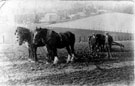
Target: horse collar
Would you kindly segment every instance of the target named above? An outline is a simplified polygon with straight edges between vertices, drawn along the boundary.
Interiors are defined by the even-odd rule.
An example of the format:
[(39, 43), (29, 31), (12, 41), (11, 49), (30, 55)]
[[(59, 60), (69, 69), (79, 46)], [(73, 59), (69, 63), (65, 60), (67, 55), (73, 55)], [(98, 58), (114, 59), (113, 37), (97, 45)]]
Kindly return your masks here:
[[(42, 37), (42, 42), (46, 44), (49, 40), (51, 38), (50, 35), (52, 32), (52, 30), (48, 30), (46, 33), (46, 35), (45, 39), (43, 38)], [(45, 41), (44, 42), (44, 40), (45, 40)]]

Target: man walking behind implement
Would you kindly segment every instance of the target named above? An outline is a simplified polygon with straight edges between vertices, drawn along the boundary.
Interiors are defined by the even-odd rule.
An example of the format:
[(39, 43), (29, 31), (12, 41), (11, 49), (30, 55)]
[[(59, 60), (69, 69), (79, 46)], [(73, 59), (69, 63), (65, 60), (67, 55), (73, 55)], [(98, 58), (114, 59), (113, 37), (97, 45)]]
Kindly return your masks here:
[(105, 35), (105, 48), (106, 48), (108, 53), (107, 56), (108, 58), (112, 58), (112, 56), (110, 52), (110, 51), (109, 38), (110, 36), (108, 32), (106, 32)]

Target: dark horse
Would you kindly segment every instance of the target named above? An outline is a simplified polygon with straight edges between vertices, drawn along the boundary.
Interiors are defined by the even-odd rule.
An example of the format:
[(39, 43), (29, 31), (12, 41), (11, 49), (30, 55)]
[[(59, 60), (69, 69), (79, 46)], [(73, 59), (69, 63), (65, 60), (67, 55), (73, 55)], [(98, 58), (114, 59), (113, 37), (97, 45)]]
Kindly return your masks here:
[(105, 41), (108, 40), (108, 47), (110, 51), (112, 48), (113, 39), (111, 35), (108, 35), (108, 39), (106, 39), (105, 35), (101, 34), (96, 34), (96, 43), (97, 45), (100, 49), (102, 51), (105, 49), (103, 48), (107, 46), (106, 45)]
[[(93, 34), (95, 35), (91, 36), (88, 37), (89, 41), (89, 46), (91, 51), (95, 51), (93, 50), (98, 49), (103, 50), (105, 43), (105, 36), (101, 34)], [(110, 43), (111, 45), (111, 42)]]
[(26, 45), (28, 49), (29, 54), (29, 58), (33, 59), (33, 57), (35, 61), (38, 61), (36, 51), (37, 51), (37, 47), (43, 46), (45, 45), (41, 42), (40, 42), (36, 45), (33, 44), (32, 41), (33, 43), (33, 38), (34, 34), (31, 30), (30, 32), (30, 29), (23, 27), (17, 27), (16, 31), (15, 29), (15, 34), (17, 38), (17, 42), (18, 41), (20, 46), (25, 43), (27, 43), (27, 45)]
[(53, 59), (53, 63), (56, 64), (58, 61), (57, 52), (57, 48), (62, 48), (66, 47), (67, 50), (69, 55), (68, 54), (67, 63), (70, 61), (73, 61), (74, 59), (74, 49), (75, 39), (75, 35), (72, 33), (68, 31), (63, 33), (58, 33), (52, 30), (45, 28), (43, 28), (39, 27), (41, 28), (36, 28), (34, 36), (34, 43), (36, 46), (39, 42), (43, 41), (41, 42), (45, 44), (43, 45), (46, 45), (48, 53), (48, 57), (49, 55), (51, 62)]

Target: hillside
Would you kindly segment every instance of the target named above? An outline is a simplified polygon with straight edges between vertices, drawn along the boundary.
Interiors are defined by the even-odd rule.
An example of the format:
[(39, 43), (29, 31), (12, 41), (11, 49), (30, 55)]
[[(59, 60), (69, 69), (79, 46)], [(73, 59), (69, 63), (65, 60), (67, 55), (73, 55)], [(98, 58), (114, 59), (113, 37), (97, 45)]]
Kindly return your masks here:
[(122, 32), (127, 32), (132, 33), (133, 31), (133, 27), (134, 29), (133, 25), (134, 19), (134, 15), (129, 14), (117, 13), (105, 13), (107, 14), (103, 14), (95, 16), (85, 18), (73, 21), (66, 22), (62, 23), (52, 24), (48, 26), (51, 27), (57, 27), (66, 28), (81, 29), (99, 30), (103, 31), (107, 31)]

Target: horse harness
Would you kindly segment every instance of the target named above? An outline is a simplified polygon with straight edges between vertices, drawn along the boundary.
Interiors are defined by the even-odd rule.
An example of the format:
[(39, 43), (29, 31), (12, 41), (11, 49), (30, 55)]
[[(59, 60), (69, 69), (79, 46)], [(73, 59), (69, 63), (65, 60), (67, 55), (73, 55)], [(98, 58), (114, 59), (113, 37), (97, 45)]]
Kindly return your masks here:
[(61, 43), (62, 41), (62, 36), (59, 32), (58, 34), (60, 38)]
[(109, 36), (107, 34), (105, 37), (105, 43), (108, 44), (109, 43), (108, 40)]
[[(52, 30), (49, 30), (47, 31), (47, 36), (46, 36), (48, 40), (47, 41), (52, 38), (49, 35), (52, 34), (53, 31)], [(59, 33), (57, 33), (60, 38), (60, 41), (62, 41), (62, 34)], [(47, 36), (48, 36), (48, 37)]]
[[(52, 33), (52, 30), (47, 30), (46, 34), (46, 38), (44, 39), (48, 39), (45, 41), (48, 42), (51, 38), (50, 34)], [(42, 42), (46, 44), (44, 41), (43, 37), (42, 40), (41, 38)]]

